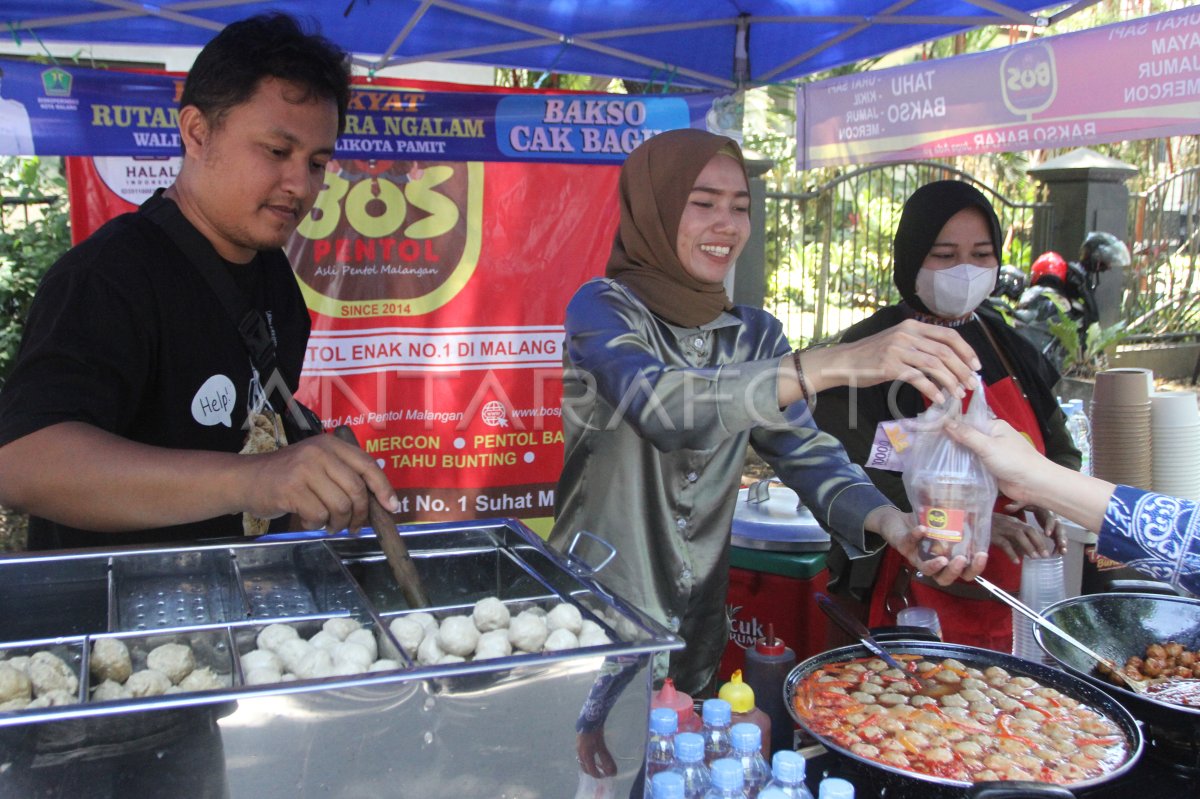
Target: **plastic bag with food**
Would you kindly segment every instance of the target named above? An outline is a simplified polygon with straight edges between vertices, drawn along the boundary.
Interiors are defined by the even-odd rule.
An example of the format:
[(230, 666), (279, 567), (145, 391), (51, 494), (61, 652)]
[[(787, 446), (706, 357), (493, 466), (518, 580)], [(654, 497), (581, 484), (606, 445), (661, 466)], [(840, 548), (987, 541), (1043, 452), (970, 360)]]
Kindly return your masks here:
[(987, 404), (981, 379), (964, 412), (961, 399), (951, 396), (942, 404), (932, 406), (913, 421), (914, 439), (902, 477), (906, 492), (918, 522), (929, 530), (919, 545), (922, 559), (940, 556), (951, 558), (962, 555), (969, 559), (978, 552), (986, 552), (990, 544), (991, 517), (997, 496), (997, 483), (974, 453), (950, 439), (943, 431), (945, 421), (958, 420), (985, 432), (992, 416)]

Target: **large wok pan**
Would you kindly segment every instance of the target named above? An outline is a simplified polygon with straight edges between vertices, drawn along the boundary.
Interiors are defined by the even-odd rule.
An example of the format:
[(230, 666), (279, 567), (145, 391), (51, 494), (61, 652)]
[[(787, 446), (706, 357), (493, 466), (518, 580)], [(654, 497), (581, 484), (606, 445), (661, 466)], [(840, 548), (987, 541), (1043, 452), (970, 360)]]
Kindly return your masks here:
[[(1122, 666), (1130, 655), (1142, 656), (1150, 643), (1174, 640), (1191, 649), (1200, 648), (1200, 601), (1176, 596), (1133, 593), (1108, 593), (1073, 597), (1050, 606), (1043, 615), (1098, 653)], [(1112, 694), (1149, 728), (1148, 732), (1156, 746), (1183, 745), (1191, 750), (1195, 766), (1200, 766), (1200, 709), (1164, 702), (1113, 684), (1094, 673), (1092, 660), (1053, 634), (1038, 628), (1034, 635), (1042, 648), (1068, 670)]]
[[(1126, 709), (1111, 696), (1087, 682), (1060, 670), (991, 650), (938, 642), (899, 641), (887, 644), (886, 649), (893, 654), (913, 654), (936, 660), (954, 658), (967, 665), (982, 669), (997, 665), (1015, 676), (1028, 676), (1073, 698), (1088, 705), (1117, 723), (1130, 742), (1130, 753), (1126, 761), (1106, 775), (1068, 785), (1072, 793), (1108, 782), (1130, 771), (1142, 753), (1143, 739), (1139, 725)], [(795, 709), (795, 690), (802, 680), (826, 664), (871, 656), (866, 647), (855, 645), (832, 650), (813, 656), (796, 666), (783, 683), (785, 703), (794, 720), (822, 743), (825, 747), (866, 766), (879, 776), (880, 787), (892, 786), (901, 791), (924, 785), (923, 796), (962, 796), (966, 788), (1000, 785), (996, 783), (975, 783), (921, 774), (864, 758), (813, 730)], [(1062, 786), (1022, 783), (1032, 795), (1063, 796)]]

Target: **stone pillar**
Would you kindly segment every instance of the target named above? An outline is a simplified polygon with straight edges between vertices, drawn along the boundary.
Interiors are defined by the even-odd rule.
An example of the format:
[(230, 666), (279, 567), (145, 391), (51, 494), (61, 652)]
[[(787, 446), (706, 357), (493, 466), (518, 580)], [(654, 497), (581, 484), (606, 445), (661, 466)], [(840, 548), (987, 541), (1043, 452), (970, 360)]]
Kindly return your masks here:
[(733, 272), (731, 297), (734, 303), (762, 308), (764, 304), (765, 290), (765, 271), (766, 183), (762, 177), (774, 164), (773, 160), (747, 149), (743, 154), (749, 176), (751, 229), (750, 236)]
[[(1080, 148), (1027, 170), (1028, 174), (1046, 186), (1046, 200), (1054, 206), (1050, 231), (1034, 231), (1033, 241), (1050, 241), (1050, 247), (1069, 261), (1078, 261), (1081, 243), (1090, 231), (1103, 231), (1114, 234), (1129, 244), (1129, 216), (1130, 194), (1125, 182), (1139, 173), (1137, 167), (1108, 157), (1088, 148)], [(1123, 295), (1127, 276), (1122, 269), (1101, 274), (1096, 293), (1101, 326), (1106, 328), (1120, 320)]]

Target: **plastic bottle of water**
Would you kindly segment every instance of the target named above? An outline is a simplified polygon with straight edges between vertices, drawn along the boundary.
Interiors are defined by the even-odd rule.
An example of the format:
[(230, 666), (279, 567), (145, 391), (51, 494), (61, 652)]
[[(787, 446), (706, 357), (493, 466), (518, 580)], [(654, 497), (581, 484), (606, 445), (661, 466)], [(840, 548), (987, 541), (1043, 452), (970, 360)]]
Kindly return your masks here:
[(713, 783), (703, 799), (745, 799), (743, 769), (741, 763), (731, 758), (721, 758), (714, 761), (710, 768), (710, 774)]
[[(782, 750), (775, 753), (772, 760), (772, 778), (767, 784), (767, 788), (779, 790), (783, 795), (792, 799), (813, 799), (813, 795), (805, 783), (806, 765), (805, 758), (796, 752), (788, 750)], [(766, 789), (758, 795), (761, 799), (766, 796)]]
[(717, 759), (729, 757), (732, 751), (730, 732), (732, 710), (729, 703), (719, 698), (706, 699), (702, 706), (703, 734), (705, 750), (705, 764), (710, 767)]
[(833, 777), (827, 777), (820, 782), (818, 790), (818, 799), (854, 799), (855, 791), (853, 784), (844, 779)]
[(675, 761), (671, 770), (682, 775), (684, 782), (684, 796), (688, 799), (702, 799), (711, 785), (709, 771), (704, 762), (704, 738), (698, 733), (681, 732), (675, 736)]
[(649, 738), (646, 750), (646, 781), (649, 785), (656, 774), (669, 770), (674, 762), (674, 738), (678, 722), (678, 715), (674, 710), (664, 707), (651, 709), (649, 725)]
[(744, 789), (748, 799), (754, 799), (771, 777), (771, 771), (762, 755), (762, 730), (758, 725), (750, 722), (743, 722), (732, 725), (731, 734), (733, 751), (732, 757), (741, 763), (744, 774)]
[(1090, 422), (1083, 406), (1083, 400), (1075, 399), (1068, 403), (1069, 411), (1067, 415), (1067, 428), (1074, 444), (1081, 454), (1082, 458), (1080, 471), (1084, 474), (1092, 474), (1091, 453), (1091, 435)]
[(655, 774), (651, 782), (651, 791), (649, 795), (650, 799), (685, 799), (685, 794), (683, 778), (677, 773), (673, 771), (666, 771)]

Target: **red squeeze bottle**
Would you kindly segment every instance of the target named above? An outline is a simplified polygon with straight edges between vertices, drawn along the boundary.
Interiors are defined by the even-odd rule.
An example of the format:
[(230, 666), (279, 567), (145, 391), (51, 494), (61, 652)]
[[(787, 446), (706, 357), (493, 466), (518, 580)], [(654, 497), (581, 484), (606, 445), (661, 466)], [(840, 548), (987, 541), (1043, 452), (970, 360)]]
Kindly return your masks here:
[(765, 637), (757, 639), (754, 647), (746, 651), (743, 674), (745, 682), (754, 690), (757, 706), (771, 718), (771, 733), (770, 746), (773, 751), (793, 750), (795, 725), (785, 704), (783, 686), (788, 675), (797, 663), (795, 653), (782, 640), (774, 636), (773, 624), (768, 623)]
[(676, 711), (679, 720), (677, 732), (699, 732), (702, 728), (702, 722), (695, 712), (694, 702), (691, 696), (685, 693), (677, 691), (671, 678), (665, 678), (662, 688), (653, 694), (651, 700), (651, 709), (661, 707), (667, 707)]

